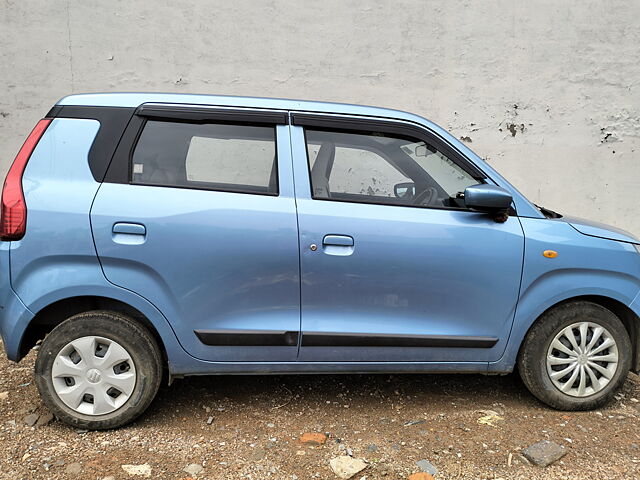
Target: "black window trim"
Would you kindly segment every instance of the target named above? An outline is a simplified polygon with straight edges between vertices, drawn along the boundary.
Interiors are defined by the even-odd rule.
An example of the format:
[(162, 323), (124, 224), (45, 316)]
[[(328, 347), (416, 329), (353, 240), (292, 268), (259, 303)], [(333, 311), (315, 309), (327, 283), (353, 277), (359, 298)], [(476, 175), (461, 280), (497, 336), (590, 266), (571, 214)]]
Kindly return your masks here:
[[(103, 182), (169, 188), (211, 191), (276, 197), (280, 196), (280, 187), (277, 126), (289, 124), (289, 112), (280, 110), (242, 109), (215, 107), (198, 107), (175, 104), (141, 104), (136, 110), (124, 134), (121, 143), (117, 148)], [(272, 126), (274, 133), (276, 189), (272, 192), (259, 192), (235, 188), (229, 183), (229, 187), (197, 185), (173, 185), (134, 181), (132, 177), (133, 156), (141, 135), (148, 120), (173, 122), (175, 123), (240, 125), (265, 127)]]
[[(416, 205), (388, 203), (377, 200), (369, 200), (365, 197), (358, 200), (348, 199), (315, 197), (313, 190), (309, 160), (306, 133), (307, 128), (327, 131), (346, 132), (377, 132), (418, 139), (432, 145), (448, 157), (453, 162), (482, 184), (487, 180), (493, 181), (481, 170), (476, 166), (468, 161), (464, 155), (434, 132), (419, 124), (406, 120), (352, 116), (341, 114), (324, 114), (294, 111), (290, 113), (292, 125), (303, 127), (305, 149), (311, 198), (319, 201), (374, 205), (393, 207), (415, 208), (464, 212), (475, 214), (480, 213), (470, 209), (457, 207)], [(517, 216), (517, 212), (512, 205), (509, 212), (509, 216)]]

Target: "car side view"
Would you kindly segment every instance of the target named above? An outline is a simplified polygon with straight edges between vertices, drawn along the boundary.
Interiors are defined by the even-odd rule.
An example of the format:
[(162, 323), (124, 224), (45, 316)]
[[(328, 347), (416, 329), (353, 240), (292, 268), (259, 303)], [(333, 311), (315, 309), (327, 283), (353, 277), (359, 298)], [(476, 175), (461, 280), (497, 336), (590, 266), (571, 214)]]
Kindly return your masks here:
[(531, 203), (467, 146), (429, 120), (406, 112), (363, 106), (276, 99), (197, 95), (128, 93), (72, 95), (59, 101), (31, 132), (7, 174), (2, 193), (0, 232), (0, 331), (8, 358), (19, 362), (40, 340), (35, 369), (36, 384), (47, 407), (64, 423), (87, 429), (111, 429), (132, 421), (150, 405), (162, 380), (192, 375), (227, 374), (425, 372), (507, 374), (516, 368), (532, 394), (552, 408), (568, 410), (593, 409), (609, 401), (630, 372), (640, 370), (640, 240), (617, 228), (564, 216)]

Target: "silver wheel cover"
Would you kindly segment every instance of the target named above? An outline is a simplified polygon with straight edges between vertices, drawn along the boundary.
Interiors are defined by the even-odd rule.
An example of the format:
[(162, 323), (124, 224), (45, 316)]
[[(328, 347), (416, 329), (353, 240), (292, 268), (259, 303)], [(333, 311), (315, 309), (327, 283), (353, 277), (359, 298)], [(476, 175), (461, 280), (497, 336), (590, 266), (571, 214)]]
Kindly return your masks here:
[(117, 342), (103, 337), (87, 336), (71, 341), (57, 353), (52, 367), (51, 376), (55, 393), (64, 404), (76, 412), (86, 415), (103, 415), (111, 413), (122, 407), (128, 400), (132, 394), (136, 384), (136, 369), (130, 354)]
[(546, 361), (546, 368), (550, 379), (556, 388), (563, 393), (573, 397), (587, 397), (600, 391), (608, 385), (616, 372), (618, 364), (618, 349), (615, 341), (611, 334), (603, 327), (593, 322), (579, 322), (568, 326), (559, 332), (552, 341), (547, 352)]

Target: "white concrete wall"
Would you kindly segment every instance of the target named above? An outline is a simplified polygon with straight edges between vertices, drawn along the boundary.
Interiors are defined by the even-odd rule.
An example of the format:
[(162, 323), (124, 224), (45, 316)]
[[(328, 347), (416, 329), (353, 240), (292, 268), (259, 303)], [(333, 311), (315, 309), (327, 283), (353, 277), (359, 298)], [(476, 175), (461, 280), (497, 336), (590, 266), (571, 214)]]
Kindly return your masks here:
[(488, 160), (532, 200), (557, 210), (615, 224), (640, 235), (640, 162), (640, 2), (633, 0), (528, 0), (456, 0), (304, 1), (289, 0), (173, 1), (0, 0), (0, 168), (4, 172), (30, 129), (58, 98), (71, 93), (98, 91), (157, 91), (275, 96), (369, 104), (403, 109), (424, 115), (470, 141), (470, 146)]

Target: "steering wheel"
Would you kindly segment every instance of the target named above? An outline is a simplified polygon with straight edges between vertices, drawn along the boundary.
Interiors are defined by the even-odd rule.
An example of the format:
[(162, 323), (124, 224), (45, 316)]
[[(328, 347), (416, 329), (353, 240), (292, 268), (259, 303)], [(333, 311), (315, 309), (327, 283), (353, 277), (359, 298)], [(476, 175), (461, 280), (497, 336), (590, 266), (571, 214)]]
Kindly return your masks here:
[(413, 205), (430, 205), (438, 198), (438, 194), (437, 190), (433, 187), (428, 187), (422, 191), (414, 197), (413, 201)]

